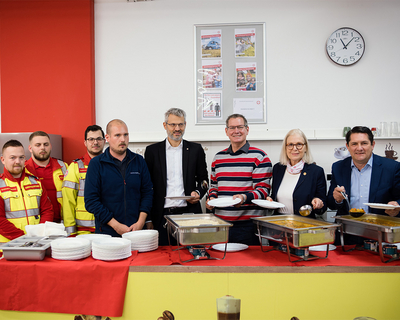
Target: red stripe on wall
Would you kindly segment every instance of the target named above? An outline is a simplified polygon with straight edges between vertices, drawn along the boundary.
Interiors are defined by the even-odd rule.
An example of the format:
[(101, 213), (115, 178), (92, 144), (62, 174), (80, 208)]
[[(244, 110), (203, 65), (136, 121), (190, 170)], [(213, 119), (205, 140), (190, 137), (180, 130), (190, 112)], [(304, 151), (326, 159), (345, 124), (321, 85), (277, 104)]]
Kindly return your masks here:
[(22, 1), (0, 0), (0, 33), (1, 123), (2, 132), (30, 132), (38, 130), (61, 135), (63, 139), (63, 159), (68, 163), (84, 154), (85, 150), (83, 142), (86, 127), (95, 123), (94, 62), (94, 0)]

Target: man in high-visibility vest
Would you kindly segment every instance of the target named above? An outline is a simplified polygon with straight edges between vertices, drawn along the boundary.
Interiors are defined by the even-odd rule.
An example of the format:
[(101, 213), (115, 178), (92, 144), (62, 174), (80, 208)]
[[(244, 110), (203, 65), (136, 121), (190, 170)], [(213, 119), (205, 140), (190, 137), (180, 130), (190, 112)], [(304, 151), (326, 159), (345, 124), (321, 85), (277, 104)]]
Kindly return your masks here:
[(3, 145), (1, 160), (4, 165), (4, 173), (0, 175), (0, 243), (8, 242), (25, 234), (25, 225), (34, 225), (48, 221), (53, 221), (53, 208), (45, 190), (39, 180), (24, 170), (25, 160), (25, 153), (22, 144), (16, 140), (10, 140)]
[(63, 219), (62, 210), (62, 184), (68, 167), (66, 163), (61, 160), (56, 159), (50, 156), (52, 148), (49, 135), (42, 131), (36, 131), (30, 135), (29, 140), (30, 144), (28, 149), (31, 153), (31, 157), (25, 164), (27, 171), (37, 177), (39, 177), (44, 187), (48, 193), (50, 199), (53, 206), (54, 214), (54, 222), (60, 223)]
[(85, 139), (84, 144), (87, 149), (87, 153), (82, 157), (73, 161), (69, 166), (67, 173), (64, 179), (62, 191), (63, 199), (63, 211), (64, 225), (68, 234), (71, 235), (76, 235), (95, 232), (95, 226), (94, 215), (85, 209), (84, 196), (84, 190), (87, 168), (91, 159), (101, 154), (105, 144), (105, 136), (101, 127), (97, 125), (90, 125), (85, 132)]

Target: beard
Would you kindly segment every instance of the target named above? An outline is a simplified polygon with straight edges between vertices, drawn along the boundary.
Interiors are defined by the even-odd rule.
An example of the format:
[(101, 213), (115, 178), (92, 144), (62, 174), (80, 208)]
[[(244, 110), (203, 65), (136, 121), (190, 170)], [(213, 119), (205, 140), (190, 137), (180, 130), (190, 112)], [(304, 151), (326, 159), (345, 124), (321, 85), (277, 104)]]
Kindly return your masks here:
[(88, 151), (89, 155), (93, 156), (94, 157), (95, 157), (103, 153), (103, 151), (101, 150), (97, 152), (94, 152)]
[(51, 152), (47, 153), (48, 154), (43, 154), (32, 152), (32, 156), (37, 160), (40, 161), (45, 161), (49, 159), (50, 157)]
[(15, 177), (21, 174), (24, 168), (24, 166), (14, 166), (9, 170), (7, 169), (8, 172), (14, 177)]
[[(183, 137), (185, 131), (183, 130), (180, 130), (178, 131), (169, 132), (168, 130), (167, 134), (170, 139), (177, 142), (181, 141), (181, 140)], [(179, 137), (175, 136), (174, 137), (174, 133), (176, 133), (179, 132), (180, 134), (180, 136)]]
[(117, 149), (111, 146), (110, 147), (110, 148), (115, 154), (122, 155), (126, 152), (127, 148), (127, 145), (121, 145), (118, 147), (123, 147), (123, 149)]

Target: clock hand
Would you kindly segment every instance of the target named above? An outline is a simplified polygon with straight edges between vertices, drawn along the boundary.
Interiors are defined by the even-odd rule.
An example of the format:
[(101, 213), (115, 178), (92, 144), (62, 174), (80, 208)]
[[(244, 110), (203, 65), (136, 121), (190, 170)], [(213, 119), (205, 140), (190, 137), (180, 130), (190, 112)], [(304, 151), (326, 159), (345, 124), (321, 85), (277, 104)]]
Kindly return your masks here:
[(339, 40), (342, 42), (342, 43), (344, 47), (343, 48), (343, 49), (347, 49), (347, 48), (342, 39)]
[(354, 38), (354, 37), (346, 44), (345, 48), (346, 47), (347, 50), (347, 47)]

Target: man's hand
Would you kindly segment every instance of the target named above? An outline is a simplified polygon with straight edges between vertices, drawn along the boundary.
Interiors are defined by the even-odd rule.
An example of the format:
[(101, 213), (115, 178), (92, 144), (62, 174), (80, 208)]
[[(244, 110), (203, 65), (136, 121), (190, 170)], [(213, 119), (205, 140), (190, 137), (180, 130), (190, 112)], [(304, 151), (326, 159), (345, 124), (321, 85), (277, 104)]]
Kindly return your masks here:
[(117, 221), (117, 220), (113, 218), (108, 222), (108, 226), (109, 225), (120, 235), (124, 234), (124, 233), (132, 231), (132, 228), (125, 225)]
[(238, 207), (239, 207), (245, 202), (247, 197), (245, 195), (241, 194), (237, 194), (233, 196), (233, 200), (234, 199), (240, 198), (241, 200), (242, 201), (237, 204), (233, 206)]
[(340, 186), (342, 187), (336, 187), (333, 192), (333, 196), (336, 202), (339, 203), (343, 202), (344, 198), (345, 199), (341, 192), (347, 193), (346, 192), (344, 186)]
[(145, 223), (147, 217), (147, 213), (143, 212), (140, 212), (138, 221), (130, 226), (132, 232), (133, 231), (142, 230)]
[(154, 229), (154, 226), (152, 222), (151, 221), (146, 223), (146, 228), (149, 229)]
[(212, 197), (208, 199), (207, 198), (206, 204), (206, 208), (209, 210), (213, 210), (214, 208), (214, 206), (211, 206), (207, 203), (211, 200), (216, 198)]
[(314, 198), (311, 202), (311, 203), (313, 207), (313, 209), (320, 209), (322, 208), (324, 204), (322, 200), (318, 198)]
[(193, 191), (192, 190), (191, 195), (193, 198), (187, 200), (187, 202), (192, 203), (190, 204), (194, 204), (196, 203), (200, 200), (200, 196), (196, 191)]
[[(385, 213), (392, 217), (397, 216), (397, 215), (400, 211), (400, 208), (395, 208), (397, 209), (387, 209), (386, 208)], [(392, 201), (388, 203), (390, 205), (399, 206), (399, 205), (396, 201)]]

